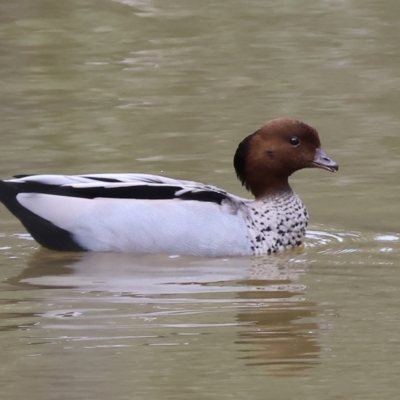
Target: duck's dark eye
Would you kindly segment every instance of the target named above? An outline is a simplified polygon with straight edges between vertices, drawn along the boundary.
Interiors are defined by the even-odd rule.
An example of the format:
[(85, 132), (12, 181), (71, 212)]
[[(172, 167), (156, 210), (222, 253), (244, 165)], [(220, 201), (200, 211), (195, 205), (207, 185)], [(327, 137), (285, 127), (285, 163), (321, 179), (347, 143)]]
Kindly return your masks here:
[(291, 138), (290, 139), (290, 144), (295, 147), (299, 145), (300, 143), (300, 139), (299, 141), (298, 137), (293, 137)]

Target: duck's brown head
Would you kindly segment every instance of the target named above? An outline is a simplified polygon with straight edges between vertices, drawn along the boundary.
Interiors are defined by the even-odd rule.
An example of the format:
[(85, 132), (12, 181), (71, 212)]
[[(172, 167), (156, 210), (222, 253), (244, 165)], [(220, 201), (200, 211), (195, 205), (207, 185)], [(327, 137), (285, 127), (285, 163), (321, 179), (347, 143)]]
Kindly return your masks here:
[(317, 131), (309, 125), (294, 119), (279, 118), (272, 120), (251, 135), (245, 138), (238, 146), (234, 159), (234, 166), (238, 177), (244, 186), (258, 199), (266, 196), (273, 195), (291, 190), (287, 178), (296, 171), (304, 168), (317, 167), (333, 172), (338, 170), (338, 166), (322, 149)]

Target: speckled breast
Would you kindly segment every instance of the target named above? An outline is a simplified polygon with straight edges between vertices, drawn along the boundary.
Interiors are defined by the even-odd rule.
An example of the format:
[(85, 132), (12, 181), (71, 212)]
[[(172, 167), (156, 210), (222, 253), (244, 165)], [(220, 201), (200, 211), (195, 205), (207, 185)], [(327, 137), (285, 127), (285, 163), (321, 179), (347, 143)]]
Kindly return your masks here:
[(251, 248), (255, 255), (268, 253), (269, 254), (292, 248), (300, 245), (305, 235), (308, 222), (308, 214), (305, 207), (297, 195), (292, 192), (284, 195), (266, 198), (247, 205), (248, 209), (246, 220)]

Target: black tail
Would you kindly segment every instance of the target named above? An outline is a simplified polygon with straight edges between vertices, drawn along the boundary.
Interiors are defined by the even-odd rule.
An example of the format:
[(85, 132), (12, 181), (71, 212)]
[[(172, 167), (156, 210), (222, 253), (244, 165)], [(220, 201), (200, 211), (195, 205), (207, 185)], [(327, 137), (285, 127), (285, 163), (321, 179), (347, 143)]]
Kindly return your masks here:
[(44, 247), (52, 250), (63, 251), (84, 251), (84, 249), (75, 242), (70, 232), (60, 228), (48, 221), (30, 211), (21, 205), (17, 199), (17, 194), (22, 193), (31, 192), (31, 190), (25, 190), (24, 183), (1, 181), (0, 179), (0, 200), (14, 216), (18, 218), (27, 230), (38, 243)]

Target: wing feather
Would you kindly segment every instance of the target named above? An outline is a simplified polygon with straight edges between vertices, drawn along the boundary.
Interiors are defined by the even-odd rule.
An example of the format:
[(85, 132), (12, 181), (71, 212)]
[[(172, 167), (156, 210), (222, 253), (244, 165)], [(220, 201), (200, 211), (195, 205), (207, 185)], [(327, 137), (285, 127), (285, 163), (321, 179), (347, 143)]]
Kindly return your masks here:
[(160, 200), (176, 199), (218, 203), (227, 202), (234, 204), (244, 201), (216, 187), (192, 181), (179, 180), (156, 175), (144, 174), (87, 174), (85, 175), (19, 175), (5, 182), (13, 186), (18, 193), (38, 193), (91, 199), (98, 198)]

